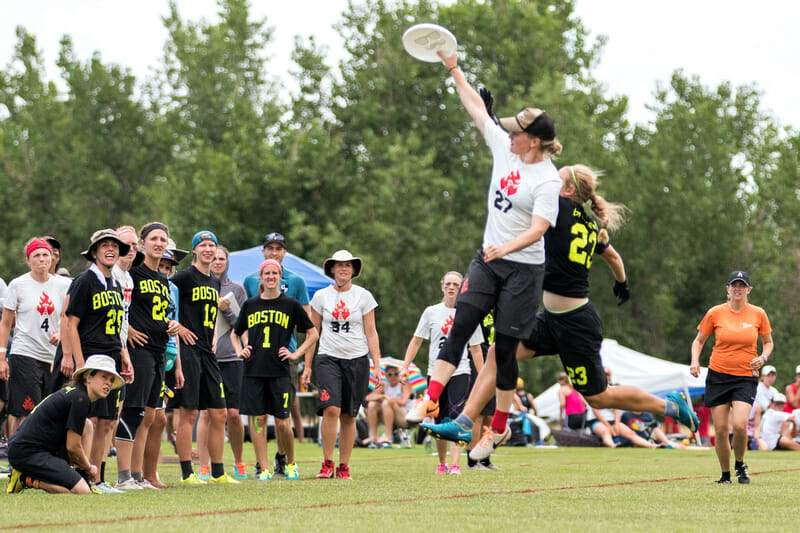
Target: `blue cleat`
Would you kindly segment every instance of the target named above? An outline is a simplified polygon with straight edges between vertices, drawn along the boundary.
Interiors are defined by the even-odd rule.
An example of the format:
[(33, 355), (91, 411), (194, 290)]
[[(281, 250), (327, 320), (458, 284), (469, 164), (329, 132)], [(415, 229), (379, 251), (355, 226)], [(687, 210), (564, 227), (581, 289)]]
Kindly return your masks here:
[(678, 414), (678, 420), (693, 432), (697, 432), (699, 425), (699, 421), (691, 406), (688, 402), (684, 393), (679, 391), (673, 391), (666, 396), (666, 401), (672, 402), (676, 405)]
[(465, 445), (471, 441), (472, 437), (472, 431), (463, 429), (458, 423), (452, 421), (443, 421), (442, 423), (436, 424), (422, 424), (420, 427), (427, 433), (438, 439), (442, 439), (454, 442), (458, 444)]

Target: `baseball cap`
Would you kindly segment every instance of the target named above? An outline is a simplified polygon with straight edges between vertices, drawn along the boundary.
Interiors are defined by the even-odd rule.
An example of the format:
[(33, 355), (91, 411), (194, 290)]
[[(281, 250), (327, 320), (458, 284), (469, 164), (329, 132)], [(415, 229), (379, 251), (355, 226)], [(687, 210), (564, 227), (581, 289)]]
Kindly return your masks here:
[(191, 246), (192, 250), (199, 244), (204, 241), (212, 241), (216, 244), (218, 244), (217, 238), (213, 232), (207, 230), (203, 230), (198, 232), (193, 236)]
[(796, 374), (800, 374), (800, 366), (799, 364), (796, 368)]
[(265, 247), (271, 243), (278, 243), (286, 249), (286, 243), (285, 238), (281, 233), (273, 232), (266, 235), (264, 239), (263, 246)]
[(550, 141), (556, 138), (556, 134), (555, 127), (552, 119), (548, 116), (546, 112), (537, 108), (528, 107), (523, 109), (513, 117), (500, 118), (499, 121), (501, 127), (509, 132), (525, 132), (546, 141)]
[(742, 281), (747, 287), (751, 286), (750, 280), (747, 272), (743, 271), (733, 271), (729, 276), (727, 283), (727, 285), (731, 285), (734, 281)]
[(786, 399), (785, 395), (779, 392), (775, 393), (774, 392), (772, 399), (773, 403), (786, 403)]
[(761, 370), (761, 376), (765, 376), (771, 373), (776, 375), (776, 369), (774, 366), (770, 365), (765, 365)]

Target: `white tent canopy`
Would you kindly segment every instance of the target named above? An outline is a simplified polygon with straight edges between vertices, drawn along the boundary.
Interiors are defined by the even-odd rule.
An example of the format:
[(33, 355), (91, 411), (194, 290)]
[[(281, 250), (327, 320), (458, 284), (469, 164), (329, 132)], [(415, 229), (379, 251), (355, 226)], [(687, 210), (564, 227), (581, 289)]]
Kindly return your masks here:
[[(681, 390), (693, 397), (704, 393), (707, 368), (701, 367), (700, 377), (694, 378), (689, 371), (689, 366), (646, 355), (618, 344), (615, 340), (603, 339), (600, 352), (604, 367), (611, 371), (611, 380), (614, 384), (635, 386), (662, 398), (674, 390)], [(534, 399), (539, 417), (549, 420), (559, 419), (558, 384), (556, 383)]]

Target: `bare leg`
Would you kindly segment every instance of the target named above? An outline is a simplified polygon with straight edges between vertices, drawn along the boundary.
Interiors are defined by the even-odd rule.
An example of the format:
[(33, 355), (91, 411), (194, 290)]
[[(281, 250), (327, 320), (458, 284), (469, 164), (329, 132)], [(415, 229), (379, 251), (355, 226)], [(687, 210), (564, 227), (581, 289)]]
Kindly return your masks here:
[(192, 436), (194, 424), (198, 414), (197, 410), (188, 409), (184, 408), (180, 408), (177, 429), (176, 444), (179, 460), (184, 461), (191, 461), (192, 455)]
[(453, 442), (450, 442), (451, 466), (455, 466), (459, 465), (460, 458), (461, 452), (461, 447), (457, 444)]
[(234, 457), (235, 463), (242, 463), (243, 446), (244, 438), (244, 427), (238, 409), (227, 409), (227, 430), (228, 438)]
[(139, 427), (136, 432), (132, 448), (130, 468), (131, 472), (137, 472), (141, 473), (143, 469), (143, 462), (148, 433), (155, 417), (155, 409), (150, 407), (146, 407), (144, 417)]
[(223, 463), (224, 459), (225, 427), (227, 416), (225, 408), (217, 408), (213, 409), (207, 409), (210, 421), (208, 431), (208, 452), (212, 463)]
[(208, 436), (210, 419), (207, 410), (201, 410), (198, 414), (199, 419), (197, 424), (196, 437), (197, 450), (199, 457), (199, 465), (201, 468), (209, 466)]
[[(262, 472), (269, 472), (269, 465), (267, 452), (268, 446), (266, 437), (267, 431), (267, 415), (262, 415), (258, 417), (250, 416), (251, 438), (254, 448), (256, 456), (256, 459), (262, 467)], [(257, 427), (253, 427), (257, 425), (260, 429), (259, 431)]]
[(339, 437), (339, 456), (341, 464), (348, 464), (349, 462), (355, 441), (357, 431), (356, 430), (356, 418), (346, 414), (341, 414), (340, 419), (341, 423)]
[(585, 397), (590, 406), (596, 409), (605, 408), (615, 408), (629, 410), (639, 412), (649, 412), (659, 414), (664, 414), (665, 410), (665, 401), (636, 387), (630, 386), (611, 386), (601, 393), (594, 395)]
[(747, 423), (750, 411), (752, 406), (745, 402), (733, 401), (732, 406), (733, 448), (735, 461), (743, 461), (748, 442), (747, 431)]
[[(320, 430), (324, 459), (332, 461), (333, 459), (339, 425), (339, 421), (341, 409), (334, 406), (328, 406), (323, 411)], [(341, 451), (341, 442), (340, 449)]]
[(391, 443), (393, 439), (392, 438), (394, 427), (394, 420), (395, 412), (392, 403), (388, 400), (383, 400), (381, 407), (383, 416), (384, 432), (384, 437), (378, 441)]
[(377, 440), (377, 433), (379, 418), (380, 401), (376, 400), (368, 402), (366, 413), (367, 422), (369, 430), (369, 436), (365, 443), (373, 442)]
[(731, 404), (723, 404), (711, 408), (711, 412), (715, 430), (715, 449), (722, 472), (730, 472), (730, 458), (731, 450), (729, 440), (729, 415), (731, 411)]
[(436, 439), (436, 444), (439, 461), (439, 464), (447, 464), (447, 449), (449, 441), (444, 440), (440, 439)]
[(300, 402), (299, 398), (295, 394), (295, 398), (290, 410), (291, 417), (293, 422), (295, 432), (299, 443), (304, 443), (304, 427), (301, 414), (300, 407)]
[(160, 482), (157, 470), (159, 460), (161, 452), (161, 445), (162, 437), (167, 421), (164, 409), (157, 409), (155, 413), (153, 422), (150, 426), (147, 436), (142, 466), (143, 477), (158, 488), (164, 488), (167, 486)]
[(602, 422), (598, 422), (592, 427), (592, 431), (598, 436), (600, 437), (604, 444), (608, 447), (613, 448), (617, 447), (617, 444), (613, 441), (613, 436), (610, 429)]
[(455, 371), (456, 366), (442, 359), (437, 359), (434, 365), (433, 372), (431, 376), (431, 381), (435, 380), (443, 385), (447, 384)]
[(282, 447), (286, 456), (286, 460), (289, 465), (295, 463), (294, 442), (294, 435), (292, 431), (291, 423), (289, 418), (283, 419), (275, 418), (276, 440), (282, 443)]

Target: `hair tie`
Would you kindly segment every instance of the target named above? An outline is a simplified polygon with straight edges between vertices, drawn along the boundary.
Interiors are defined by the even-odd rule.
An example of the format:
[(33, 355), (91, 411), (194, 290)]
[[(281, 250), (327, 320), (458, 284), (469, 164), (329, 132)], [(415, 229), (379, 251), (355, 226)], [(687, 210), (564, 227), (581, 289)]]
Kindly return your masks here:
[(569, 166), (570, 170), (571, 176), (577, 192), (579, 199), (580, 197), (580, 190), (576, 176), (574, 170), (574, 166)]

